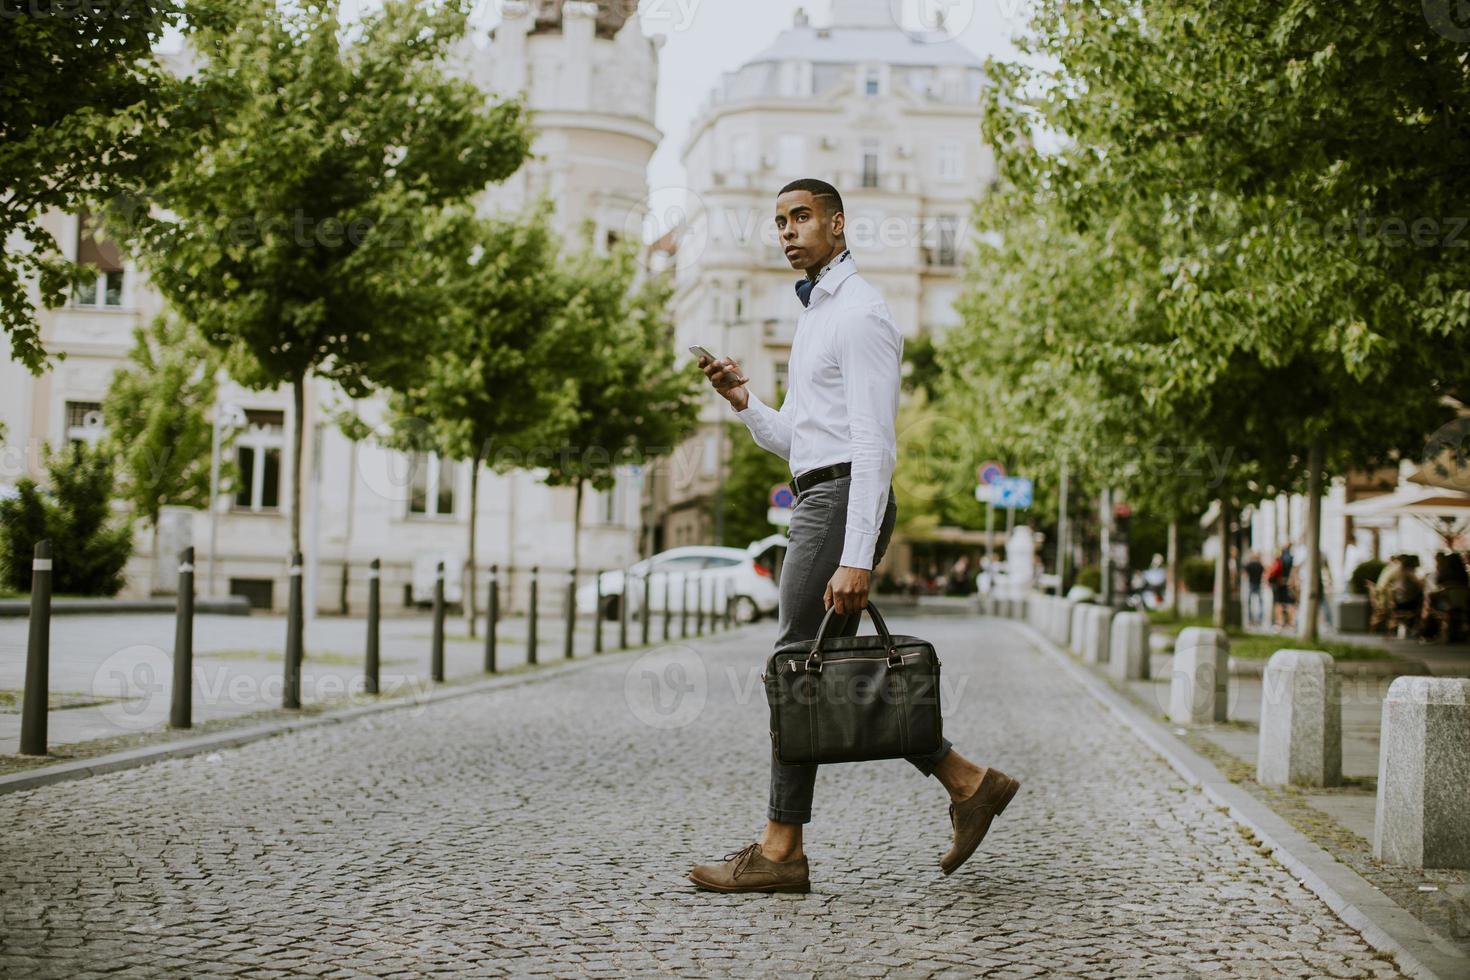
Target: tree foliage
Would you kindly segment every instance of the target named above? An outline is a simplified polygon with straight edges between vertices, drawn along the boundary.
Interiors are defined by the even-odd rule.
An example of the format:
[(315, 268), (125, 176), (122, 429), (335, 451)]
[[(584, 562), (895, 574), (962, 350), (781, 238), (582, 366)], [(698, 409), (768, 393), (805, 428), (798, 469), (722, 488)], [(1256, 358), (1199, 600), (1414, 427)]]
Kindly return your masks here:
[[(471, 82), (446, 75), (443, 57), (464, 34), (468, 3), (420, 4), (391, 0), (346, 28), (338, 18), (338, 4), (278, 5), (268, 0), (222, 0), (190, 6), (190, 40), (203, 60), (172, 127), (175, 167), (144, 195), (152, 205), (127, 232), (142, 250), (153, 281), (173, 307), (224, 352), (231, 375), (253, 388), (292, 384), (297, 406), (292, 453), (299, 464), (304, 380), (309, 371), (337, 382), (351, 398), (383, 386), (402, 386), (419, 370), (429, 331), (436, 330), (444, 271), (439, 242), (456, 227), (455, 207), (517, 169), (528, 154), (530, 133), (519, 102), (494, 102)], [(291, 466), (292, 550), (300, 550), (300, 466)]]
[(94, 6), (62, 0), (0, 0), (0, 106), (0, 246), (0, 328), (9, 335), (11, 357), (39, 375), (48, 363), (30, 290), (32, 282), (42, 306), (61, 305), (74, 270), (40, 220), (50, 210), (74, 213), (117, 196), (124, 187), (147, 180), (163, 159), (161, 141), (173, 89), (154, 56), (153, 47), (181, 15), (183, 3), (138, 1)]
[(15, 591), (30, 592), (34, 547), (39, 540), (51, 539), (53, 551), (52, 589), (59, 594), (114, 596), (124, 585), (123, 569), (132, 551), (133, 528), (130, 519), (113, 519), (110, 504), (116, 488), (111, 457), (105, 450), (79, 442), (61, 450), (44, 450), (48, 485), (43, 488), (28, 476), (17, 481), (17, 496), (0, 501), (0, 559), (7, 586)]
[[(146, 327), (134, 328), (134, 344), (124, 365), (113, 375), (103, 407), (108, 429), (104, 448), (114, 456), (120, 477), (120, 496), (133, 504), (135, 514), (156, 528), (162, 506), (209, 507), (212, 430), (211, 410), (218, 388), (219, 353), (204, 342), (195, 330), (176, 316), (163, 314)], [(228, 468), (222, 471), (222, 482), (228, 479)], [(230, 455), (222, 450), (222, 460)]]

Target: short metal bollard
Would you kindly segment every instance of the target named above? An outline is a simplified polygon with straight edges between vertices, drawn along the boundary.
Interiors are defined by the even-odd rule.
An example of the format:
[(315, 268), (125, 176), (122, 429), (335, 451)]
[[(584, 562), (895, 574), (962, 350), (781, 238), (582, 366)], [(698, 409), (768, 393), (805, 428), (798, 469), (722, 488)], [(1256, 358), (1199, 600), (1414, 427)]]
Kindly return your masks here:
[(34, 546), (28, 631), (28, 648), (21, 723), (20, 753), (24, 755), (47, 755), (47, 738), (49, 675), (49, 645), (52, 581), (52, 549), (50, 540), (42, 540)]
[(492, 564), (490, 568), (487, 610), (487, 621), (484, 656), (484, 669), (486, 673), (494, 673), (497, 669), (497, 631), (499, 615), (499, 599), (498, 564)]
[(640, 611), (641, 629), (641, 641), (644, 646), (648, 645), (650, 641), (651, 600), (651, 575), (645, 574), (643, 578), (643, 596), (642, 607)]
[(304, 638), (302, 564), (301, 552), (293, 552), (289, 569), (289, 588), (287, 638), (285, 654), (283, 696), (283, 707), (290, 709), (301, 708), (300, 685)]
[(681, 599), (680, 628), (681, 638), (687, 638), (689, 634), (688, 580), (687, 576), (681, 578)]
[(695, 635), (701, 637), (704, 633), (704, 625), (706, 583), (703, 578), (696, 578), (696, 596)]
[(594, 569), (594, 585), (595, 589), (594, 612), (594, 653), (599, 654), (603, 652), (603, 600), (600, 569)]
[(566, 593), (565, 614), (565, 631), (563, 649), (563, 657), (568, 660), (573, 658), (575, 646), (574, 640), (575, 634), (576, 604), (575, 598), (577, 570), (572, 568), (569, 573), (569, 580)]
[(539, 571), (539, 566), (532, 566), (529, 599), (527, 654), (527, 663), (531, 665), (537, 664), (538, 577)]
[(666, 641), (670, 639), (672, 614), (671, 589), (671, 576), (666, 572), (664, 578), (663, 601), (664, 608), (662, 637)]
[(170, 727), (186, 730), (191, 727), (192, 711), (192, 681), (194, 593), (194, 547), (185, 547), (179, 554), (176, 619)]
[(380, 670), (380, 587), (381, 565), (380, 559), (375, 558), (371, 561), (368, 576), (369, 587), (368, 600), (365, 675), (365, 692), (371, 694), (379, 694)]
[(444, 562), (440, 561), (436, 566), (436, 575), (433, 605), (433, 623), (431, 657), (431, 679), (435, 682), (444, 682), (444, 639), (445, 617), (444, 584)]
[(620, 622), (619, 629), (619, 646), (621, 650), (628, 650), (628, 614), (629, 602), (632, 591), (632, 584), (633, 574), (631, 568), (625, 568), (623, 576), (623, 588), (618, 600)]

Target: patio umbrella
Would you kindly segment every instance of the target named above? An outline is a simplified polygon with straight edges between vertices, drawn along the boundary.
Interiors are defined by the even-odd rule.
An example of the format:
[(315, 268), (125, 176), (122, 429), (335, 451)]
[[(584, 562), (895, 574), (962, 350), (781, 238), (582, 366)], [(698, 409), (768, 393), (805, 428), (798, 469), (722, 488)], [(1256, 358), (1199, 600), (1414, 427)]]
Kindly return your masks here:
[(1420, 521), (1432, 530), (1444, 541), (1446, 550), (1454, 550), (1455, 540), (1470, 527), (1470, 494), (1453, 489), (1416, 483), (1403, 485), (1391, 493), (1355, 501), (1346, 505), (1344, 513), (1355, 518), (1391, 517), (1396, 518), (1408, 516)]

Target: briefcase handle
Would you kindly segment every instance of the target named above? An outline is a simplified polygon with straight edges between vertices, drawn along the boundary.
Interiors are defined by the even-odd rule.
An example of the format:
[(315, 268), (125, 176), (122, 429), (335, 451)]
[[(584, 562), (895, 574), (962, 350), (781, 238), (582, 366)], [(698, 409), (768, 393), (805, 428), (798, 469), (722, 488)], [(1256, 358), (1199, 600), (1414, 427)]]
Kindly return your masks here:
[[(875, 604), (870, 599), (865, 606), (888, 653), (888, 666), (893, 667), (902, 666), (902, 661), (899, 657), (892, 636)], [(828, 608), (820, 627), (814, 646), (804, 664), (806, 670), (820, 672), (822, 663), (821, 650), (830, 623), (836, 611), (834, 606)]]

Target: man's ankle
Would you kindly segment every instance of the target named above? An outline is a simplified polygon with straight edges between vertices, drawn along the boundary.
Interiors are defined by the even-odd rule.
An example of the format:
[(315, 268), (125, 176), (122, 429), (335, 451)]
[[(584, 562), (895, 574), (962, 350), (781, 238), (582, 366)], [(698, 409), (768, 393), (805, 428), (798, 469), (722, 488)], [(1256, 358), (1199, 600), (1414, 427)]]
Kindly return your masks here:
[(801, 843), (781, 847), (773, 844), (762, 842), (760, 846), (761, 855), (768, 860), (778, 863), (800, 859), (804, 854)]

